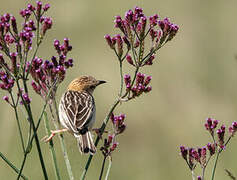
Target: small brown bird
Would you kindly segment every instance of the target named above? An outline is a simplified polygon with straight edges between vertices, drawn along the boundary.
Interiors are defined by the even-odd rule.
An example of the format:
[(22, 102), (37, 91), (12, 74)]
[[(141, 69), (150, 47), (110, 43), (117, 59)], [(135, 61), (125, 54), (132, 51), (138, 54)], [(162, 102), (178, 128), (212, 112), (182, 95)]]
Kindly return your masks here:
[(60, 132), (68, 131), (74, 135), (77, 138), (80, 151), (83, 153), (89, 153), (94, 154), (96, 151), (90, 131), (95, 121), (96, 108), (93, 96), (92, 97), (93, 92), (98, 85), (105, 83), (106, 82), (101, 80), (97, 80), (91, 76), (83, 76), (78, 78), (77, 78), (70, 83), (66, 92), (62, 96), (59, 105), (59, 112), (60, 122), (65, 129), (60, 130), (56, 131), (52, 131), (52, 135), (45, 141), (49, 141), (52, 138), (53, 134)]

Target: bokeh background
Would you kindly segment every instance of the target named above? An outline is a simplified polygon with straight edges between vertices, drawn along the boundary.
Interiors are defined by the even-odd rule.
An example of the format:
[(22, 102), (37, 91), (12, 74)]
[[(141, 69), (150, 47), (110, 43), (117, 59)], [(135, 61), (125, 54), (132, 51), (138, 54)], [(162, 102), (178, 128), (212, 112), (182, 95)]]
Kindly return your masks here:
[[(237, 30), (236, 15), (237, 0), (221, 1), (181, 0), (177, 1), (147, 0), (94, 1), (78, 0), (59, 0), (50, 2), (51, 8), (48, 14), (52, 16), (54, 21), (53, 29), (49, 31), (39, 53), (44, 58), (48, 58), (55, 53), (52, 44), (55, 38), (62, 40), (65, 37), (69, 37), (74, 50), (69, 54), (75, 59), (75, 67), (68, 72), (68, 76), (59, 89), (57, 99), (72, 79), (80, 75), (89, 74), (109, 82), (105, 85), (100, 87), (95, 92), (97, 111), (97, 122), (95, 126), (99, 126), (118, 92), (119, 84), (119, 72), (118, 63), (113, 53), (108, 47), (103, 37), (106, 33), (113, 34), (119, 32), (113, 29), (114, 15), (124, 15), (125, 11), (137, 5), (143, 8), (147, 16), (157, 13), (162, 17), (169, 16), (171, 20), (180, 26), (180, 30), (174, 40), (161, 49), (152, 67), (144, 68), (143, 72), (153, 75), (152, 84), (153, 88), (152, 92), (119, 107), (115, 112), (127, 114), (126, 120), (127, 128), (124, 134), (119, 137), (119, 150), (113, 154), (113, 162), (110, 179), (114, 180), (127, 179), (141, 180), (146, 179), (185, 180), (191, 179), (191, 175), (185, 163), (179, 154), (179, 146), (184, 145), (196, 147), (204, 145), (211, 140), (203, 125), (207, 117), (213, 117), (228, 125), (237, 118), (237, 84), (237, 62), (235, 57), (237, 53)], [(0, 104), (0, 150), (19, 167), (22, 160), (22, 155), (16, 123), (12, 109), (3, 100)], [(228, 179), (224, 171), (226, 167), (237, 177), (236, 153), (237, 149), (237, 141), (233, 139), (230, 145), (221, 156), (217, 169), (216, 180)], [(79, 179), (87, 157), (80, 154), (77, 148), (76, 140), (70, 135), (66, 134), (66, 142), (75, 177)], [(32, 179), (43, 179), (41, 170), (35, 146), (27, 161), (23, 173)], [(20, 20), (18, 11), (25, 7), (27, 3), (33, 1), (16, 0), (1, 0), (0, 14), (7, 12), (14, 14)], [(98, 179), (100, 169), (102, 161), (102, 155), (98, 152), (88, 173), (87, 179)], [(48, 145), (41, 142), (50, 179), (55, 179)], [(0, 179), (16, 179), (16, 174), (0, 159)], [(63, 180), (68, 178), (58, 139), (56, 140), (57, 155)], [(33, 99), (32, 104), (36, 118), (43, 104), (40, 98), (32, 93)], [(40, 138), (45, 136), (45, 130), (42, 123), (39, 132)], [(25, 135), (27, 135), (27, 125), (22, 115), (22, 124), (25, 129)], [(211, 171), (211, 163), (207, 171), (207, 178)], [(1, 91), (1, 97), (6, 93)]]

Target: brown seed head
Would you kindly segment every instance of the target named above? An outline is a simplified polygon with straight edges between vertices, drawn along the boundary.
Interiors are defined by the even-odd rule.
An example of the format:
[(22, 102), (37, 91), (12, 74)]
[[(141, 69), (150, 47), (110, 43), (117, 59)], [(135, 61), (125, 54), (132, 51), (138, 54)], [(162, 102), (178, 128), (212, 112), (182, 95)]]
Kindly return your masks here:
[(68, 89), (68, 90), (82, 92), (82, 91), (86, 91), (90, 93), (94, 93), (93, 92), (96, 87), (97, 86), (101, 84), (105, 83), (105, 81), (97, 80), (93, 77), (91, 76), (81, 76), (83, 77), (79, 77), (75, 79), (69, 84)]

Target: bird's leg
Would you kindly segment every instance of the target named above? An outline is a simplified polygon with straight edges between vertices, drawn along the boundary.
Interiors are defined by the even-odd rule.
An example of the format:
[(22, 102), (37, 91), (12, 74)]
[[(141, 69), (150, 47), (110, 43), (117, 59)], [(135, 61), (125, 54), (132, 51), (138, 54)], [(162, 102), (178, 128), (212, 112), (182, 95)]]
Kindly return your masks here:
[(51, 132), (50, 136), (46, 136), (43, 138), (42, 139), (43, 141), (47, 143), (48, 142), (53, 138), (56, 134), (61, 133), (68, 131), (68, 129), (62, 129), (58, 130), (53, 130), (55, 131), (51, 130)]
[[(101, 128), (93, 128), (92, 131), (94, 131), (97, 135), (98, 136), (99, 136), (101, 140), (102, 138), (102, 132)], [(104, 133), (108, 133), (108, 131), (104, 131)]]

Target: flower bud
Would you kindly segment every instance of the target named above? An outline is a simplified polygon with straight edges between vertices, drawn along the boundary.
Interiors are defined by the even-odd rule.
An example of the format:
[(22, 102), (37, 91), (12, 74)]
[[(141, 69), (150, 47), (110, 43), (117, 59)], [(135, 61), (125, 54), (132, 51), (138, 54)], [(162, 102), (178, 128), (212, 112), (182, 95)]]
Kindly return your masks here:
[(3, 100), (7, 102), (8, 104), (9, 102), (9, 97), (7, 96), (3, 96)]
[(28, 95), (29, 94), (25, 93), (21, 95), (23, 96), (22, 97), (26, 104), (28, 104), (32, 101), (31, 100)]
[(130, 64), (134, 66), (134, 64), (131, 56), (128, 54), (126, 57), (127, 62)]
[(13, 30), (14, 33), (17, 34), (18, 34), (18, 32), (16, 20), (14, 16), (12, 16), (11, 19), (11, 23)]
[(36, 1), (37, 5), (36, 9), (37, 11), (36, 15), (38, 16), (36, 17), (40, 17), (41, 13), (42, 6), (42, 2), (40, 1)]
[(117, 49), (118, 56), (121, 58), (123, 53), (123, 42), (121, 37), (119, 33), (118, 35), (116, 35)]
[(118, 142), (114, 142), (116, 143), (113, 143), (112, 147), (110, 149), (111, 152), (115, 150), (117, 148), (118, 144)]
[(44, 11), (46, 11), (50, 8), (50, 4), (46, 3), (48, 4), (45, 4), (45, 6), (43, 8)]

